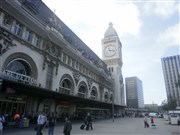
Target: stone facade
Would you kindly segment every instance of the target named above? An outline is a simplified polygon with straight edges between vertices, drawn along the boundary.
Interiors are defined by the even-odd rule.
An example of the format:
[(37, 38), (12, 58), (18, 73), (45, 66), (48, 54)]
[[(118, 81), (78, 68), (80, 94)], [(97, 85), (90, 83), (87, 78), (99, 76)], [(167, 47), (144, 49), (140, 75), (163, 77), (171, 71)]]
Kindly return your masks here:
[[(41, 111), (50, 112), (56, 112), (60, 118), (65, 113), (75, 116), (81, 115), (85, 112), (90, 111), (98, 116), (105, 115), (109, 115), (111, 112), (113, 92), (113, 80), (111, 74), (107, 69), (107, 65), (72, 32), (41, 0), (32, 1), (34, 0), (7, 0), (5, 1), (0, 1), (0, 81), (1, 79), (0, 88), (0, 108), (2, 113), (6, 113), (13, 114), (14, 112), (25, 113), (36, 113)], [(117, 104), (117, 109), (122, 107)]]

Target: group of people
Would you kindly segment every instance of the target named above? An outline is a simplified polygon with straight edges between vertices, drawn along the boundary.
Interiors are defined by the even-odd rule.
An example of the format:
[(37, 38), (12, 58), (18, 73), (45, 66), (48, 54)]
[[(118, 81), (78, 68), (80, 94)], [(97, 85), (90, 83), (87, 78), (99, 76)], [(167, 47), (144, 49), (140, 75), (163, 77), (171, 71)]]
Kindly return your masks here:
[[(46, 115), (44, 112), (40, 114), (39, 115), (37, 119), (37, 126), (35, 127), (36, 133), (36, 135), (43, 135), (44, 130), (47, 128), (48, 128), (48, 135), (54, 135), (54, 128), (56, 121), (56, 117), (55, 119), (54, 113), (50, 114), (46, 116)], [(65, 121), (64, 127), (63, 131), (64, 135), (70, 135), (71, 129), (72, 129), (72, 125), (70, 120), (68, 116), (66, 116)]]
[[(145, 115), (144, 118), (144, 127), (147, 128), (149, 127), (148, 119), (148, 115)], [(150, 120), (151, 125), (154, 125), (154, 120), (152, 116), (151, 115)]]

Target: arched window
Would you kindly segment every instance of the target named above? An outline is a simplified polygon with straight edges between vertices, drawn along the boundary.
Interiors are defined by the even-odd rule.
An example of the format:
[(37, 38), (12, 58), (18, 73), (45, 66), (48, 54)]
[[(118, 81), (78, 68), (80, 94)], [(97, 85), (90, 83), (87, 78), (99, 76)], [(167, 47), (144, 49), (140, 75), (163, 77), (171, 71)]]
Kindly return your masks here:
[(113, 94), (111, 94), (110, 96), (110, 100), (112, 103), (113, 99)]
[(86, 95), (86, 87), (83, 85), (82, 84), (79, 88), (78, 95), (79, 97), (83, 97), (83, 99)]
[(105, 92), (104, 97), (106, 103), (108, 100), (108, 92)]
[(92, 99), (96, 99), (96, 95), (97, 95), (95, 90), (93, 89), (91, 92), (90, 98)]
[(7, 65), (6, 70), (8, 70), (21, 74), (28, 76), (31, 76), (32, 73), (30, 65), (25, 61), (23, 60), (15, 60), (11, 62)]
[(64, 79), (62, 82), (61, 86), (62, 88), (61, 92), (66, 94), (70, 94), (70, 93), (72, 86), (71, 81), (67, 79)]

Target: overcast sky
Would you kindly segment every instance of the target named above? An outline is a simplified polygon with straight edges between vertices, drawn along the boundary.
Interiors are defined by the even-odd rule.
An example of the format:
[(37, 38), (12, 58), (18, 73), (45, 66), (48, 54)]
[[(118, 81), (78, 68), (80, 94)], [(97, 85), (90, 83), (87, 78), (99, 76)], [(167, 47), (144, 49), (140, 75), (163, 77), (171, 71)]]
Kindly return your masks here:
[(161, 58), (164, 57), (178, 55), (180, 54), (180, 24), (179, 20), (180, 6), (179, 0), (136, 0), (132, 1), (114, 0), (43, 0), (43, 1), (68, 27), (102, 59), (102, 55), (101, 40), (103, 39), (105, 31), (107, 30), (109, 22), (112, 22), (114, 27), (118, 34), (122, 45), (122, 49), (123, 65), (122, 70), (124, 78), (133, 76), (137, 76), (143, 83), (144, 98), (145, 104), (152, 104), (152, 103), (160, 105), (162, 101), (166, 99), (166, 93), (162, 69)]

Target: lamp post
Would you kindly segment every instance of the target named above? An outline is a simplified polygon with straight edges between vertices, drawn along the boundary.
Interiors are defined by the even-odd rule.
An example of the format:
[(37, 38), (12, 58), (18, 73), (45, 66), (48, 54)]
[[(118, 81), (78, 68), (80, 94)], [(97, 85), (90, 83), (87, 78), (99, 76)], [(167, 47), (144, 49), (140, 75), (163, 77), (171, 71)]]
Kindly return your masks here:
[(112, 117), (114, 123), (114, 94), (113, 92), (112, 99)]

